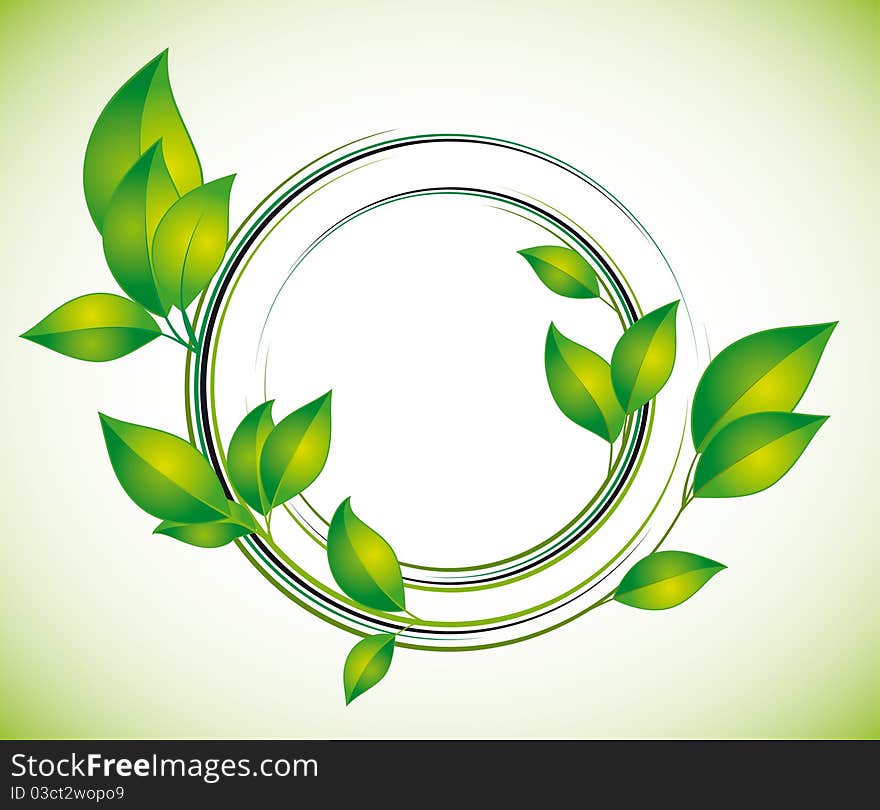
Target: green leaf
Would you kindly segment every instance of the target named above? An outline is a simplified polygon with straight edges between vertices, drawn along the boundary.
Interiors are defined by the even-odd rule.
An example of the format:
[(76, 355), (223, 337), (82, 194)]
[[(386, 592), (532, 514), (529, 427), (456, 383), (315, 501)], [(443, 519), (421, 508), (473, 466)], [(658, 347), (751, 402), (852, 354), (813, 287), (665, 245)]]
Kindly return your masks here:
[(144, 153), (156, 142), (162, 140), (168, 171), (178, 194), (184, 194), (202, 183), (201, 167), (188, 132), (177, 108), (170, 86), (166, 50), (133, 76), (113, 97), (100, 115), (90, 136), (85, 155), (83, 178), (85, 196), (90, 213), (99, 231), (103, 233), (105, 217), (112, 197), (123, 178)]
[(227, 500), (213, 469), (203, 455), (185, 440), (166, 432), (113, 419), (103, 414), (99, 414), (109, 457), (115, 473), (125, 492), (143, 510), (161, 519), (184, 523), (197, 523), (227, 518)]
[(538, 246), (517, 252), (526, 259), (539, 278), (550, 290), (565, 297), (582, 299), (599, 297), (600, 293), (598, 278), (594, 268), (576, 251), (566, 247), (556, 246)]
[(184, 523), (165, 520), (154, 530), (154, 534), (163, 534), (192, 545), (204, 548), (216, 548), (226, 545), (237, 538), (256, 531), (256, 524), (249, 511), (233, 500), (226, 505), (231, 516), (220, 520), (198, 523)]
[(65, 355), (86, 361), (108, 361), (127, 355), (160, 336), (161, 331), (158, 325), (143, 307), (121, 296), (104, 293), (82, 295), (62, 305), (20, 336)]
[(785, 412), (768, 412), (743, 416), (727, 425), (714, 436), (699, 459), (694, 476), (694, 497), (711, 498), (736, 497), (757, 493), (775, 484), (791, 469), (828, 417)]
[(229, 202), (234, 174), (195, 188), (175, 202), (160, 221), (152, 243), (152, 256), (157, 289), (164, 308), (169, 310), (173, 305), (183, 310), (203, 291), (219, 268), (225, 254), (228, 234)]
[(227, 468), (233, 485), (242, 498), (254, 509), (261, 514), (267, 514), (271, 505), (264, 491), (260, 474), (260, 458), (265, 443), (274, 426), (271, 410), (274, 401), (268, 401), (254, 409), (244, 418), (237, 428), (229, 444), (227, 455)]
[(679, 301), (675, 301), (647, 314), (626, 330), (614, 349), (611, 362), (611, 376), (615, 392), (626, 413), (632, 413), (656, 396), (669, 379), (674, 365), (676, 350), (676, 313)]
[(278, 423), (265, 440), (260, 459), (260, 473), (265, 494), (271, 508), (287, 501), (307, 488), (319, 475), (328, 457), (331, 431), (331, 391), (295, 411)]
[(770, 411), (791, 411), (800, 400), (812, 377), (837, 322), (772, 329), (745, 337), (726, 348), (709, 364), (696, 389), (692, 410), (692, 435), (695, 449), (701, 453), (715, 434), (725, 425), (746, 414)]
[(571, 420), (609, 442), (614, 442), (623, 427), (624, 415), (613, 388), (610, 365), (597, 354), (565, 337), (551, 324), (546, 340), (545, 353), (545, 370), (551, 393), (560, 410)]
[(356, 698), (377, 684), (387, 674), (392, 660), (395, 642), (395, 635), (387, 633), (382, 633), (372, 636), (368, 636), (357, 643), (348, 654), (344, 667), (343, 680), (346, 706)]
[(353, 511), (348, 497), (340, 505), (331, 520), (327, 538), (327, 551), (329, 564), (334, 578), (341, 589), (353, 599), (370, 608), (394, 612), (405, 610), (405, 593), (398, 559), (389, 544), (377, 533), (358, 518)]
[(717, 573), (727, 567), (722, 564), (695, 554), (679, 551), (661, 551), (652, 554), (636, 563), (626, 574), (614, 594), (614, 600), (636, 608), (648, 610), (661, 610), (675, 607), (690, 598)]
[(132, 298), (154, 313), (166, 316), (170, 308), (163, 305), (158, 294), (152, 267), (151, 247), (156, 228), (166, 212), (179, 197), (165, 165), (161, 144), (157, 143), (144, 154), (122, 181), (111, 199), (104, 222), (103, 243), (105, 257), (111, 272), (122, 289)]

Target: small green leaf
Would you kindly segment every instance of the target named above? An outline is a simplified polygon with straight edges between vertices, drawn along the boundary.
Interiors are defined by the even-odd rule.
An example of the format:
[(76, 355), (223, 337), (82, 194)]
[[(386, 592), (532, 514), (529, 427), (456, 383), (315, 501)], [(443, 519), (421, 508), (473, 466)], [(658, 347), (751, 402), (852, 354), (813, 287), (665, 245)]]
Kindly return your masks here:
[(184, 523), (199, 523), (227, 518), (227, 500), (213, 469), (203, 455), (185, 440), (166, 432), (113, 419), (100, 413), (100, 419), (110, 460), (118, 480), (129, 497), (143, 510), (161, 519)]
[(387, 633), (382, 633), (372, 636), (368, 636), (357, 643), (348, 654), (344, 667), (343, 678), (346, 706), (356, 698), (377, 684), (387, 674), (392, 660), (395, 642), (395, 635)]
[(614, 600), (636, 608), (648, 610), (661, 610), (675, 607), (690, 598), (717, 573), (727, 567), (722, 564), (695, 554), (679, 551), (661, 551), (652, 554), (635, 564), (626, 574), (614, 594)]
[(390, 545), (377, 533), (358, 518), (353, 511), (348, 497), (337, 509), (330, 523), (327, 539), (328, 560), (334, 579), (342, 590), (353, 599), (370, 608), (394, 612), (405, 610), (405, 594), (399, 562)]
[(260, 459), (264, 445), (274, 426), (271, 410), (274, 401), (268, 401), (254, 409), (244, 418), (237, 428), (229, 444), (227, 455), (227, 468), (233, 485), (242, 498), (254, 509), (261, 514), (267, 514), (271, 507), (263, 488), (260, 473)]
[(164, 214), (179, 197), (165, 165), (161, 143), (155, 143), (140, 159), (122, 181), (111, 199), (104, 222), (103, 243), (105, 257), (111, 272), (122, 289), (132, 298), (152, 312), (165, 316), (171, 309), (163, 304), (158, 294), (152, 267), (151, 246), (156, 229)]
[(295, 411), (279, 422), (266, 439), (260, 458), (260, 473), (265, 494), (271, 508), (284, 503), (307, 488), (317, 477), (323, 468), (329, 453), (331, 426), (331, 391)]
[(157, 289), (164, 308), (169, 309), (173, 306), (184, 309), (203, 291), (219, 268), (225, 254), (228, 234), (229, 202), (234, 174), (195, 188), (175, 202), (160, 221), (153, 240), (152, 255)]
[(626, 413), (632, 413), (656, 396), (669, 379), (674, 365), (676, 350), (676, 313), (679, 301), (675, 301), (647, 314), (626, 330), (614, 349), (611, 362), (611, 372), (612, 382), (618, 399)]
[(694, 476), (694, 496), (704, 498), (737, 497), (757, 493), (775, 484), (791, 469), (828, 417), (785, 412), (768, 412), (746, 415), (728, 424), (714, 436), (699, 459)]
[(158, 141), (162, 140), (168, 171), (178, 194), (184, 194), (202, 183), (201, 167), (188, 132), (177, 108), (171, 89), (168, 74), (167, 50), (140, 70), (114, 95), (99, 117), (91, 134), (85, 154), (83, 178), (85, 196), (90, 213), (99, 231), (103, 233), (105, 217), (112, 197), (123, 178), (146, 151)]
[(204, 548), (216, 548), (226, 545), (235, 539), (255, 531), (256, 525), (249, 511), (234, 501), (229, 501), (227, 505), (230, 516), (221, 520), (198, 523), (183, 523), (165, 520), (154, 530), (154, 534), (163, 534), (192, 545)]
[(771, 411), (790, 411), (798, 404), (811, 379), (837, 322), (772, 329), (750, 335), (732, 344), (719, 353), (704, 372), (695, 392), (692, 410), (692, 435), (695, 449), (701, 453), (715, 434), (725, 425), (746, 414)]
[(545, 349), (545, 370), (551, 393), (560, 410), (571, 420), (609, 442), (614, 442), (623, 427), (624, 415), (613, 388), (610, 365), (597, 354), (565, 337), (551, 324), (547, 337)]
[(162, 330), (145, 309), (138, 304), (120, 296), (106, 293), (82, 295), (62, 305), (20, 336), (65, 355), (87, 361), (108, 361), (127, 355), (160, 336)]
[(577, 251), (561, 246), (538, 246), (518, 251), (528, 262), (539, 278), (550, 290), (565, 297), (582, 299), (599, 297), (600, 293), (598, 278), (594, 269)]

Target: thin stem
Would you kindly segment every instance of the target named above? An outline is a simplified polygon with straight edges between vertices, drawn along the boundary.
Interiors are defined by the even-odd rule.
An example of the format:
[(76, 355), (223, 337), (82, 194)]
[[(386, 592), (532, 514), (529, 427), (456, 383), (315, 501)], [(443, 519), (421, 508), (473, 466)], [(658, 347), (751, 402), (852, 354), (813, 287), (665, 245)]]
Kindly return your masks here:
[(183, 339), (170, 320), (169, 316), (165, 314), (164, 320), (175, 339), (183, 345), (188, 345)]
[(187, 349), (188, 351), (192, 351), (192, 347), (187, 343), (180, 338), (174, 335), (170, 335), (163, 332), (162, 336), (167, 338), (180, 345)]
[(657, 552), (660, 547), (669, 535), (671, 531), (684, 511), (687, 505), (691, 502), (692, 498), (691, 498), (684, 501), (671, 523), (652, 551), (652, 553)]
[(414, 615), (411, 611), (404, 609), (403, 612), (414, 620), (414, 623), (424, 623), (424, 621), (418, 617)]
[(692, 500), (693, 496), (689, 484), (691, 476), (693, 472), (699, 456), (696, 453), (690, 465), (684, 484), (682, 495), (682, 509), (685, 506), (689, 496)]
[(199, 345), (199, 342), (195, 334), (194, 329), (185, 309), (181, 309), (181, 311), (184, 327), (191, 342), (194, 351), (198, 349)]
[(608, 469), (606, 478), (606, 482), (610, 478), (612, 470), (613, 460), (613, 453), (614, 443), (609, 441), (609, 448)]

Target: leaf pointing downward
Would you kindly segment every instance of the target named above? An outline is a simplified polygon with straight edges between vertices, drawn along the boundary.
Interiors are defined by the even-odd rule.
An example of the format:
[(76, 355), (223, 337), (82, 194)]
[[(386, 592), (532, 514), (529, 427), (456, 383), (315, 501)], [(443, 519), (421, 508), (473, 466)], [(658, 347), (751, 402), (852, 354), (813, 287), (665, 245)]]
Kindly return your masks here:
[(613, 388), (610, 365), (597, 354), (565, 337), (551, 324), (546, 340), (545, 355), (545, 370), (551, 393), (560, 410), (571, 420), (609, 442), (613, 442), (619, 434), (625, 417)]
[(385, 675), (389, 669), (393, 656), (395, 636), (387, 632), (364, 638), (353, 647), (346, 659), (343, 675), (343, 681), (346, 704), (350, 703), (360, 695), (377, 684)]
[(348, 497), (337, 509), (331, 521), (327, 538), (328, 561), (334, 578), (341, 589), (352, 598), (368, 607), (392, 612), (405, 610), (405, 594), (399, 563), (390, 545), (377, 533), (358, 518), (353, 511)]
[(165, 520), (154, 530), (154, 534), (163, 534), (192, 545), (204, 548), (216, 548), (226, 545), (235, 539), (255, 531), (257, 527), (249, 511), (234, 501), (229, 501), (226, 506), (230, 516), (219, 520), (200, 523), (184, 523)]
[(725, 348), (708, 366), (695, 391), (692, 410), (692, 435), (695, 449), (701, 453), (715, 434), (733, 420), (750, 413), (792, 410), (800, 400), (812, 377), (836, 323), (777, 328), (750, 335)]
[(541, 281), (551, 290), (562, 296), (581, 299), (595, 298), (600, 295), (598, 278), (594, 269), (577, 251), (561, 246), (539, 246), (518, 251), (529, 263)]
[(104, 293), (95, 293), (81, 296), (62, 305), (21, 336), (62, 354), (86, 361), (107, 361), (116, 359), (132, 352), (160, 336), (161, 331), (158, 325), (142, 306), (121, 296)]
[(266, 498), (271, 508), (285, 502), (301, 492), (315, 480), (323, 468), (329, 453), (331, 424), (330, 415), (331, 391), (286, 416), (266, 438), (260, 457), (260, 473)]
[(200, 164), (191, 140), (176, 105), (169, 82), (166, 50), (140, 70), (114, 95), (101, 114), (92, 131), (85, 154), (83, 184), (88, 208), (98, 230), (103, 233), (104, 221), (111, 198), (125, 175), (148, 149), (161, 139), (169, 172), (177, 194), (184, 194), (202, 183), (202, 176)]
[(678, 301), (659, 308), (647, 314), (630, 327), (619, 340), (612, 355), (611, 374), (615, 392), (626, 413), (632, 413), (656, 396), (669, 379), (674, 365), (676, 350), (676, 329), (675, 320)]
[(747, 415), (732, 422), (716, 434), (700, 457), (694, 476), (694, 497), (736, 497), (757, 493), (775, 484), (791, 469), (828, 417), (784, 412), (769, 412)]

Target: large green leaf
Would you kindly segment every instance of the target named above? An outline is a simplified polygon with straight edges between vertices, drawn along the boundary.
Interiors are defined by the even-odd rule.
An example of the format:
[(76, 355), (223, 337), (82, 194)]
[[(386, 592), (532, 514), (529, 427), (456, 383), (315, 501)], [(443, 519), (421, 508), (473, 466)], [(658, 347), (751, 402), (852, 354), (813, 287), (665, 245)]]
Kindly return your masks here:
[(21, 336), (62, 354), (86, 361), (106, 361), (116, 359), (138, 349), (161, 335), (160, 327), (142, 306), (121, 296), (104, 293), (82, 295), (62, 305)]
[(227, 500), (214, 471), (204, 456), (185, 440), (166, 432), (114, 419), (100, 413), (100, 419), (109, 456), (115, 473), (124, 490), (135, 503), (145, 511), (161, 519), (184, 523), (197, 523), (227, 518)]
[(157, 314), (166, 315), (170, 308), (164, 305), (159, 297), (152, 267), (152, 241), (160, 220), (179, 197), (165, 165), (161, 143), (156, 143), (143, 155), (124, 178), (111, 199), (104, 222), (103, 243), (105, 257), (112, 274), (122, 288), (129, 296)]
[(219, 268), (225, 253), (228, 233), (229, 201), (234, 174), (195, 188), (175, 202), (163, 217), (156, 230), (152, 247), (153, 266), (159, 297), (165, 309), (175, 306), (184, 309), (203, 291)]
[(706, 498), (735, 497), (757, 493), (771, 486), (781, 479), (796, 462), (821, 426), (829, 417), (785, 412), (768, 412), (746, 415), (728, 424), (714, 436), (699, 459), (694, 476), (694, 496)]
[(285, 502), (301, 492), (315, 480), (325, 464), (329, 451), (331, 428), (331, 391), (295, 411), (279, 422), (266, 439), (260, 458), (260, 473), (265, 496), (272, 508)]
[(551, 290), (562, 296), (581, 299), (598, 297), (600, 293), (598, 278), (594, 269), (578, 252), (566, 247), (558, 246), (538, 246), (518, 251), (529, 263), (541, 281)]
[(83, 178), (85, 196), (92, 219), (100, 232), (104, 231), (104, 221), (111, 198), (124, 177), (141, 156), (157, 141), (162, 140), (168, 170), (178, 193), (184, 194), (202, 183), (202, 172), (196, 152), (176, 105), (169, 82), (166, 50), (140, 70), (114, 95), (101, 114), (90, 136), (85, 155)]
[(769, 411), (790, 411), (798, 404), (810, 381), (837, 322), (802, 326), (786, 327), (768, 330), (745, 337), (726, 348), (709, 364), (696, 389), (692, 410), (692, 435), (695, 448), (701, 453), (715, 434), (725, 425), (746, 414)]
[(552, 323), (546, 339), (545, 354), (545, 370), (551, 394), (560, 409), (570, 420), (612, 443), (620, 433), (624, 419), (624, 413), (617, 399), (612, 383), (610, 366), (604, 359), (587, 348), (572, 341), (560, 333)]
[(370, 608), (394, 612), (405, 610), (405, 593), (398, 559), (389, 544), (354, 514), (348, 497), (337, 509), (330, 523), (327, 539), (327, 552), (330, 569), (339, 587), (352, 598)]
[(249, 511), (234, 501), (228, 501), (227, 506), (230, 516), (224, 519), (199, 523), (184, 523), (165, 520), (154, 530), (154, 534), (163, 534), (192, 545), (204, 548), (217, 548), (226, 545), (235, 539), (255, 531), (256, 525)]
[(649, 610), (660, 610), (675, 607), (690, 598), (717, 573), (727, 567), (722, 564), (695, 554), (679, 551), (661, 551), (652, 554), (636, 563), (626, 574), (614, 594), (614, 600), (633, 607)]
[(626, 413), (632, 413), (656, 396), (669, 379), (674, 365), (676, 353), (676, 313), (679, 301), (675, 301), (647, 314), (626, 330), (614, 349), (611, 362), (611, 376), (615, 392)]
[(343, 680), (346, 706), (360, 695), (377, 684), (388, 672), (393, 656), (395, 636), (387, 632), (372, 636), (368, 636), (357, 643), (348, 654), (344, 667)]
[(268, 401), (256, 407), (240, 423), (230, 441), (227, 453), (227, 468), (233, 485), (242, 498), (254, 509), (261, 514), (267, 514), (271, 505), (264, 491), (260, 474), (260, 459), (264, 445), (274, 426), (271, 412), (273, 401)]

